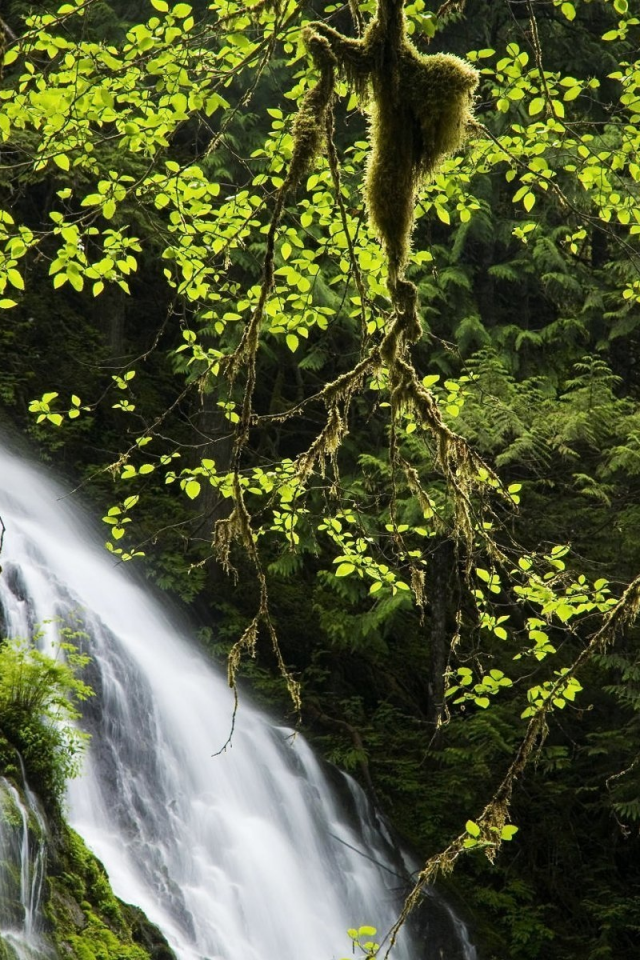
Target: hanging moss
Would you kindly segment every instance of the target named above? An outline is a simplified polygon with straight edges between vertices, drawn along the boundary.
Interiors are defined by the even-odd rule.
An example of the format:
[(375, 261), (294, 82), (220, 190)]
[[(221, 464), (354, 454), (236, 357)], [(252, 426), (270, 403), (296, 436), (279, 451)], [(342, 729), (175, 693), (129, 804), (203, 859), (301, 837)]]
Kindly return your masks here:
[(478, 82), (476, 72), (456, 56), (448, 55), (421, 56), (407, 43), (401, 50), (396, 70), (390, 81), (383, 70), (373, 74), (373, 101), (371, 111), (371, 150), (365, 182), (365, 198), (371, 224), (386, 249), (392, 282), (400, 275), (408, 257), (417, 189), (425, 178), (432, 176), (441, 160), (459, 148), (464, 140), (471, 117), (472, 97)]
[(342, 71), (363, 101), (370, 101), (370, 134), (371, 150), (366, 174), (364, 192), (370, 223), (383, 245), (388, 258), (391, 285), (401, 278), (408, 257), (417, 189), (424, 179), (433, 175), (439, 163), (462, 145), (472, 122), (473, 99), (479, 78), (477, 71), (462, 59), (448, 54), (421, 55), (407, 38), (403, 0), (379, 0), (376, 14), (361, 40), (348, 38), (322, 23), (309, 24), (305, 34), (308, 45), (312, 38), (326, 40)]
[(304, 30), (303, 35), (315, 63), (320, 72), (320, 80), (304, 97), (294, 123), (292, 133), (294, 144), (293, 151), (285, 184), (285, 190), (293, 187), (300, 181), (321, 149), (325, 139), (327, 116), (333, 102), (337, 61), (326, 38), (315, 35), (312, 31)]

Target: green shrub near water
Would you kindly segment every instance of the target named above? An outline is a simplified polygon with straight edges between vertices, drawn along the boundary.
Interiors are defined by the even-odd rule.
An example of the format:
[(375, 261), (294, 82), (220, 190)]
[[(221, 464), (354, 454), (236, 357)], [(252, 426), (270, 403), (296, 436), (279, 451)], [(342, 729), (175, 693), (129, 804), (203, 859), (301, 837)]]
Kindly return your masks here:
[[(29, 784), (39, 795), (48, 809), (58, 809), (67, 780), (78, 773), (80, 755), (88, 736), (71, 724), (80, 715), (76, 705), (94, 693), (75, 673), (89, 661), (69, 640), (75, 636), (68, 627), (62, 629), (63, 638), (54, 657), (49, 656), (22, 639), (0, 641), (0, 772), (16, 776), (16, 750), (22, 756)], [(35, 637), (35, 642), (43, 636), (40, 631)]]

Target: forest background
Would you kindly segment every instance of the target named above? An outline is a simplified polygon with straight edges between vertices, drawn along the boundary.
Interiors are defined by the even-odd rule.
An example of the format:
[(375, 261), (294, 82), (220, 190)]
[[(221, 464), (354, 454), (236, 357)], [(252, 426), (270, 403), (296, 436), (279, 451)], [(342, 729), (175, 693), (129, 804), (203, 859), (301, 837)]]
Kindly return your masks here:
[[(202, 623), (201, 642), (270, 705), (293, 716), (329, 759), (352, 771), (426, 863), (468, 911), (483, 958), (635, 958), (639, 935), (640, 671), (635, 588), (624, 590), (640, 571), (639, 271), (640, 18), (628, 0), (407, 3), (403, 32), (422, 54), (457, 53), (478, 69), (480, 85), (468, 142), (420, 188), (406, 277), (417, 287), (420, 337), (402, 330), (403, 307), (363, 201), (363, 179), (372, 135), (366, 120), (377, 96), (347, 68), (319, 66), (303, 24), (319, 21), (354, 41), (376, 16), (375, 4), (105, 2), (33, 3), (8, 0), (1, 15), (4, 49), (0, 121), (0, 351), (0, 397), (5, 416), (31, 436), (45, 458), (71, 474), (103, 513), (114, 558), (131, 560)], [(296, 114), (328, 82), (335, 84), (305, 142)], [(435, 84), (426, 92), (429, 117), (445, 115), (451, 90)]]

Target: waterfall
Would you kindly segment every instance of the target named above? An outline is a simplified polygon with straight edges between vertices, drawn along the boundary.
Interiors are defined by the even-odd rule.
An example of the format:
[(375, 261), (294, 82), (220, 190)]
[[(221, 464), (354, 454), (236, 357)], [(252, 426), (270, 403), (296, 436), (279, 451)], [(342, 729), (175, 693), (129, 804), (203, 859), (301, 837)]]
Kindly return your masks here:
[[(188, 638), (188, 632), (136, 582), (127, 566), (117, 565), (102, 548), (77, 503), (65, 499), (65, 490), (12, 454), (0, 453), (0, 514), (5, 526), (0, 593), (5, 635), (26, 637), (42, 624), (45, 648), (58, 641), (58, 618), (80, 617), (91, 664), (82, 675), (97, 693), (87, 706), (84, 724), (92, 737), (82, 776), (69, 786), (68, 819), (105, 865), (117, 896), (140, 907), (161, 928), (180, 960), (335, 960), (351, 952), (346, 928), (373, 925), (382, 937), (396, 919), (412, 866), (353, 780), (335, 771), (329, 774), (302, 737), (270, 721), (242, 696), (231, 747), (215, 755), (228, 736), (233, 700), (225, 681)], [(393, 960), (475, 960), (475, 951), (461, 922), (432, 895), (426, 921), (402, 932)], [(25, 937), (33, 936), (33, 899), (22, 929)]]
[(34, 960), (48, 954), (40, 935), (40, 906), (46, 858), (46, 824), (37, 799), (26, 783), (23, 767), (22, 772), (23, 789), (21, 793), (7, 778), (0, 776), (0, 936), (12, 949), (18, 960)]

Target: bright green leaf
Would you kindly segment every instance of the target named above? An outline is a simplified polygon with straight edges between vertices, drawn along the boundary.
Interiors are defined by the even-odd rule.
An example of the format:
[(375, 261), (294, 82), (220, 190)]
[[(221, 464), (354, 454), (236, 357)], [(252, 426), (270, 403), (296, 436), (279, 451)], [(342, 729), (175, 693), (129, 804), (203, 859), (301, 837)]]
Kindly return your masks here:
[(192, 478), (186, 482), (185, 487), (184, 485), (185, 492), (189, 498), (193, 500), (193, 499), (197, 498), (201, 490), (201, 485), (199, 481)]

